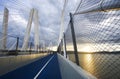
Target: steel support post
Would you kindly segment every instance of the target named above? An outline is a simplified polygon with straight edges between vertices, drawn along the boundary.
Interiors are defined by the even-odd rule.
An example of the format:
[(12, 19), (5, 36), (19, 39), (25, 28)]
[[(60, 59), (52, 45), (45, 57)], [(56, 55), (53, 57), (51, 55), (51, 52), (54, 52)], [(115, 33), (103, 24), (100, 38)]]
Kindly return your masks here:
[(76, 64), (79, 65), (79, 59), (77, 50), (76, 39), (75, 33), (74, 29), (73, 18), (72, 14), (70, 12), (70, 18), (71, 30), (73, 43), (74, 51), (75, 56)]
[(19, 41), (19, 37), (17, 37), (16, 48), (16, 56), (18, 53), (18, 49)]

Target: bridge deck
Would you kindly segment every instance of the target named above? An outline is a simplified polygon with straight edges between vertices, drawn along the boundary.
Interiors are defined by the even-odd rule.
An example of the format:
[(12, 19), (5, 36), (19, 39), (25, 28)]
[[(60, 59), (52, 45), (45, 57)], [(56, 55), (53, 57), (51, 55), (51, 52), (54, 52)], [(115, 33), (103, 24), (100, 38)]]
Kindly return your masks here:
[(57, 55), (58, 54), (52, 54), (54, 55), (49, 55), (34, 62), (24, 66), (8, 73), (1, 76), (0, 79), (61, 79), (61, 76), (58, 62)]
[(65, 58), (59, 54), (50, 54), (52, 55), (48, 55), (31, 63), (16, 69), (1, 76), (0, 75), (0, 79), (96, 79), (95, 77), (90, 74), (87, 74), (89, 73), (85, 71), (81, 68), (72, 62)]

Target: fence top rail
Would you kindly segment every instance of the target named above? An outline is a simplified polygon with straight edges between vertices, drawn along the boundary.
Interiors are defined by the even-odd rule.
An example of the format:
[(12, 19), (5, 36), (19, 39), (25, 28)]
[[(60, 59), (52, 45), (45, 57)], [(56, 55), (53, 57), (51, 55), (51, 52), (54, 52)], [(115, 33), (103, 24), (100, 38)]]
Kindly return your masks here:
[[(120, 54), (120, 51), (109, 52), (107, 51), (103, 51), (101, 52), (78, 52), (78, 54)], [(73, 51), (67, 51), (68, 54), (73, 54)]]
[[(98, 3), (93, 5), (90, 7), (84, 8), (86, 9), (81, 9), (81, 10), (77, 12), (77, 11), (73, 14), (75, 15), (82, 14), (92, 12), (99, 12), (104, 11), (105, 12), (113, 10), (120, 10), (120, 1), (114, 1), (114, 2), (111, 0), (106, 1), (102, 0), (102, 1)], [(108, 5), (108, 3), (109, 3), (109, 4)], [(106, 4), (106, 5), (105, 6), (105, 4)], [(78, 9), (77, 8), (77, 10), (78, 10)]]

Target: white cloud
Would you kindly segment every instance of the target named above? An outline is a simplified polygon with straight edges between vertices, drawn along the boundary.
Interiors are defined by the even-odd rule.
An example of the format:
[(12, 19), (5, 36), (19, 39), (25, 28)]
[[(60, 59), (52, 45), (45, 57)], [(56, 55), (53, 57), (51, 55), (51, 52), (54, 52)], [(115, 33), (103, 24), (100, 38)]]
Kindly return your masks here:
[(21, 28), (26, 28), (27, 24), (28, 21), (24, 19), (24, 18), (19, 15), (10, 15), (9, 20), (10, 18), (10, 22), (13, 22), (14, 21), (13, 25), (14, 24), (21, 25)]

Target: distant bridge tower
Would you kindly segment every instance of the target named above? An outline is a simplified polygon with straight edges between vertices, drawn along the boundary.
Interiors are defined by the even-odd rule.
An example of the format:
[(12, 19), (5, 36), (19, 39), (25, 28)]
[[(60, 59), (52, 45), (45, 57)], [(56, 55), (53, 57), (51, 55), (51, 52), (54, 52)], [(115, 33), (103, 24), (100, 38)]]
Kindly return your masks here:
[(38, 10), (34, 10), (34, 30), (35, 34), (34, 35), (35, 39), (34, 37), (35, 41), (34, 39), (35, 50), (38, 51), (39, 47), (39, 21)]
[(28, 42), (30, 37), (30, 33), (31, 29), (32, 21), (34, 18), (34, 32), (35, 38), (34, 39), (35, 51), (37, 51), (39, 47), (39, 20), (38, 11), (35, 9), (31, 9), (29, 19), (27, 26), (26, 32), (25, 35), (23, 44), (22, 49), (23, 50), (27, 50), (28, 46)]
[(2, 36), (3, 41), (2, 39), (2, 49), (5, 50), (6, 48), (7, 36), (8, 23), (9, 11), (7, 8), (4, 8), (4, 14), (3, 18), (2, 31), (3, 35)]
[(34, 9), (31, 9), (29, 18), (27, 26), (26, 31), (24, 38), (23, 47), (22, 45), (22, 50), (26, 50), (28, 47), (28, 42), (30, 37), (30, 33), (32, 22), (33, 17)]

